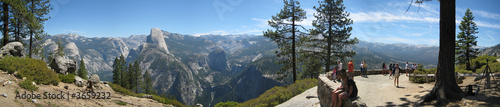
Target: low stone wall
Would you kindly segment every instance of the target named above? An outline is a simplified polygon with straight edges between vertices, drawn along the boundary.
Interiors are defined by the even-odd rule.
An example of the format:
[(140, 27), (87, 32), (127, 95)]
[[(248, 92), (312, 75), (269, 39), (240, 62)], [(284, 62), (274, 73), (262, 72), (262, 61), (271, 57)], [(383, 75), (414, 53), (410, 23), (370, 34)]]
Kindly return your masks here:
[(320, 102), (321, 107), (328, 107), (331, 103), (332, 99), (332, 95), (331, 94), (333, 90), (339, 86), (340, 86), (340, 83), (334, 83), (332, 80), (328, 79), (327, 75), (325, 74), (320, 74), (318, 78), (318, 85), (317, 83), (318, 88), (317, 92), (318, 98)]

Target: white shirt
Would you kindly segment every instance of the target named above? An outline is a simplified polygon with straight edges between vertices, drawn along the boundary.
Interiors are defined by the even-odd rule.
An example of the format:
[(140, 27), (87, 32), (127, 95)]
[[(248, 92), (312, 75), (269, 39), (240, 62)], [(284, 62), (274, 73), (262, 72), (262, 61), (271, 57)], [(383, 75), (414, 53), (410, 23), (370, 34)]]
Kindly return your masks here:
[(342, 68), (342, 63), (338, 63), (340, 64), (337, 66), (339, 66), (338, 70), (341, 70)]
[(404, 69), (409, 69), (409, 65), (407, 64), (406, 63), (406, 68)]

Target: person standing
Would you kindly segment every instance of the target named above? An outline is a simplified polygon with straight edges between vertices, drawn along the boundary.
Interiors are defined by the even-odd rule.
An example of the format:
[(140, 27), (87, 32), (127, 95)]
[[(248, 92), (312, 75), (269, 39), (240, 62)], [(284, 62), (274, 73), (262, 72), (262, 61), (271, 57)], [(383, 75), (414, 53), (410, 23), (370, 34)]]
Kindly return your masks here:
[(363, 70), (364, 65), (364, 61), (362, 61), (360, 65), (360, 69), (361, 77), (364, 77), (364, 68)]
[(400, 71), (399, 64), (396, 64), (396, 65), (394, 69), (395, 72), (394, 77), (394, 85), (396, 85), (396, 87), (399, 87), (399, 81)]
[(348, 69), (347, 76), (350, 78), (348, 79), (353, 79), (354, 75), (353, 74), (354, 67), (352, 59), (351, 59), (349, 63), (348, 64)]
[(342, 63), (339, 59), (338, 62), (338, 67), (337, 71), (340, 71), (342, 68)]
[(382, 69), (382, 73), (385, 77), (386, 74), (385, 74), (387, 71), (387, 67), (385, 63), (383, 63), (382, 67), (383, 71)]
[(410, 67), (409, 66), (407, 61), (406, 64), (405, 68), (406, 74), (406, 76), (408, 76), (408, 72)]
[(366, 61), (363, 61), (364, 66), (363, 64), (364, 74), (366, 78), (367, 76), (367, 65)]

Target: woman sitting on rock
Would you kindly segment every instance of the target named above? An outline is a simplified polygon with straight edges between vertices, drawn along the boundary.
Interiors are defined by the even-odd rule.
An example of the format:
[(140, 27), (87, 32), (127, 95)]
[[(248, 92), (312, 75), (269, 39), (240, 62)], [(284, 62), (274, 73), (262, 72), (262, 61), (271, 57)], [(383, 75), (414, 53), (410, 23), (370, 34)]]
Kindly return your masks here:
[(342, 73), (341, 73), (340, 78), (342, 79), (341, 86), (340, 86), (335, 90), (332, 93), (332, 105), (329, 107), (340, 107), (342, 104), (343, 100), (346, 100), (351, 94), (352, 91), (353, 93), (353, 83), (348, 82), (348, 78), (346, 74), (344, 68), (341, 72), (344, 72)]

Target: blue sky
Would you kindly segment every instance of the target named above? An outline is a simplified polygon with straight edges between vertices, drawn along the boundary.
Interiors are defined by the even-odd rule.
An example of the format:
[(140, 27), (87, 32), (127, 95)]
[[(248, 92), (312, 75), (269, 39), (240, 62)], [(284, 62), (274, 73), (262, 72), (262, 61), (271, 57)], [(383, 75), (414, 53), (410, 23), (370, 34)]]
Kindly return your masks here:
[[(133, 35), (149, 34), (151, 28), (159, 28), (169, 32), (199, 36), (205, 34), (250, 34), (261, 35), (263, 31), (270, 28), (267, 24), (267, 20), (271, 19), (271, 15), (276, 15), (283, 6), (283, 0), (139, 0), (51, 0), (51, 4), (53, 8), (50, 14), (51, 19), (45, 23), (45, 31), (51, 35), (60, 34), (74, 33), (88, 37), (126, 37)], [(420, 5), (414, 4), (406, 14), (404, 14), (411, 0), (345, 0), (346, 11), (350, 13), (350, 17), (354, 20), (352, 36), (365, 41), (389, 43), (404, 43), (424, 45), (439, 45), (439, 2), (436, 0), (424, 3)], [(495, 45), (500, 43), (500, 8), (496, 5), (500, 4), (500, 0), (457, 0), (456, 10), (457, 33), (458, 31), (458, 24), (462, 19), (467, 8), (471, 9), (479, 29), (478, 40), (478, 46), (486, 47)], [(314, 18), (315, 11), (312, 7), (318, 5), (317, 0), (299, 0), (303, 9), (307, 12), (307, 19), (299, 23), (307, 28), (312, 28), (311, 23)]]

